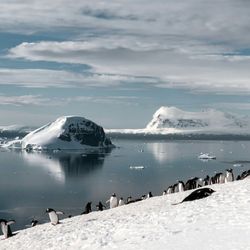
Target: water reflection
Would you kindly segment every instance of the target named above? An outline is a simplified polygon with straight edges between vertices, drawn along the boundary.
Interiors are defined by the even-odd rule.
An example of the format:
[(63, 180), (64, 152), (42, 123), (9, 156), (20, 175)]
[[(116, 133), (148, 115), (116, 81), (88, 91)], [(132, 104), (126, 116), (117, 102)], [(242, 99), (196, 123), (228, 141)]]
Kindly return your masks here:
[(162, 142), (158, 143), (147, 143), (147, 148), (153, 155), (156, 160), (161, 164), (167, 161), (172, 161), (177, 158), (181, 156), (181, 152), (179, 144), (175, 143), (169, 143)]
[(41, 167), (49, 173), (58, 183), (60, 183), (64, 184), (65, 182), (65, 175), (60, 163), (57, 159), (51, 158), (53, 157), (46, 155), (48, 154), (34, 152), (30, 153), (24, 151), (22, 155), (23, 155), (23, 159), (27, 162), (29, 167)]
[(28, 164), (29, 167), (41, 167), (45, 170), (59, 183), (64, 184), (67, 178), (76, 178), (90, 173), (98, 169), (102, 168), (106, 156), (110, 154), (111, 149), (105, 149), (105, 151), (101, 150), (89, 152), (69, 152), (65, 151), (53, 152), (28, 152), (24, 151), (22, 152), (23, 158)]

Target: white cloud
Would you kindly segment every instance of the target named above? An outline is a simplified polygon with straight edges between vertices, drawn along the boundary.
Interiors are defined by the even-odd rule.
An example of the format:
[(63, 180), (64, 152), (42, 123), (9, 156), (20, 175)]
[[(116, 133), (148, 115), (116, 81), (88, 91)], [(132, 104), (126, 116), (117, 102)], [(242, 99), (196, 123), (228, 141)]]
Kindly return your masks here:
[(0, 95), (0, 105), (12, 105), (16, 106), (31, 105), (47, 105), (45, 104), (49, 101), (48, 100), (47, 98), (42, 98), (41, 96), (37, 95), (32, 95), (14, 96), (6, 96)]
[(129, 76), (116, 74), (98, 74), (89, 72), (85, 73), (80, 73), (72, 72), (61, 70), (37, 69), (10, 69), (0, 68), (0, 85), (12, 84), (13, 85), (18, 85), (26, 87), (40, 88), (55, 87), (61, 88), (82, 87), (86, 86), (93, 87), (102, 87), (115, 86), (119, 85), (123, 82), (154, 82), (157, 80), (148, 78), (140, 77)]
[[(68, 38), (66, 42), (46, 41), (31, 43), (23, 43), (9, 50), (8, 57), (14, 59), (19, 58), (34, 61), (47, 61), (63, 63), (77, 63), (90, 65), (93, 71), (89, 74), (55, 71), (45, 77), (45, 71), (38, 71), (39, 78), (35, 79), (35, 74), (24, 75), (28, 71), (18, 72), (23, 86), (90, 86), (114, 86), (126, 82), (140, 81), (153, 84), (159, 87), (170, 88), (183, 88), (195, 92), (210, 92), (226, 94), (250, 94), (249, 73), (250, 61), (249, 56), (242, 55), (242, 51), (248, 47), (250, 42), (250, 17), (249, 12), (250, 2), (243, 0), (229, 0), (213, 1), (191, 0), (187, 1), (177, 0), (165, 0), (145, 1), (137, 0), (97, 1), (69, 1), (65, 0), (43, 1), (9, 1), (5, 0), (0, 2), (0, 30), (5, 31), (31, 32), (65, 30), (74, 32), (74, 37)], [(12, 83), (13, 77), (9, 75), (7, 80)], [(0, 83), (4, 81), (0, 79)]]
[[(152, 43), (147, 46), (145, 41), (143, 47), (135, 47), (129, 42), (122, 48), (110, 43), (109, 49), (105, 38), (101, 44), (99, 37), (96, 41), (94, 37), (91, 42), (52, 42), (24, 43), (10, 50), (9, 57), (16, 58), (23, 58), (36, 61), (39, 60), (88, 64), (93, 68), (93, 72), (97, 73), (100, 82), (107, 77), (110, 78), (110, 83), (112, 83), (112, 78), (121, 78), (116, 80), (123, 82), (122, 76), (127, 76), (132, 81), (136, 81), (137, 77), (142, 82), (151, 83), (159, 87), (170, 88), (182, 88), (191, 90), (193, 92), (212, 92), (228, 94), (232, 93), (237, 94), (250, 94), (250, 86), (249, 82), (250, 76), (250, 60), (230, 60), (236, 56), (213, 55), (207, 55), (217, 53), (218, 47), (202, 45), (198, 46), (193, 46), (186, 44), (186, 48), (181, 50), (174, 46), (168, 48), (164, 45), (159, 44), (152, 46)], [(103, 73), (104, 77), (100, 77)], [(86, 82), (86, 79), (82, 81)]]
[[(138, 97), (134, 96), (98, 96), (100, 97), (94, 96), (78, 96), (76, 97), (70, 97), (66, 99), (69, 102), (89, 102), (103, 104), (123, 105), (130, 106), (137, 106), (138, 104)], [(141, 100), (143, 98), (141, 97), (140, 97)]]
[(121, 105), (136, 106), (138, 105), (137, 101), (138, 97), (134, 96), (85, 96), (63, 97), (52, 97), (54, 98), (49, 97), (45, 97), (41, 95), (20, 95), (12, 96), (4, 95), (0, 93), (0, 105), (24, 106), (64, 106), (74, 102), (81, 103), (88, 102), (92, 103), (107, 104)]
[[(242, 44), (250, 41), (249, 26), (250, 21), (249, 10), (250, 2), (243, 0), (227, 0), (213, 1), (191, 0), (187, 1), (179, 0), (157, 0), (153, 1), (145, 0), (106, 0), (102, 1), (96, 0), (89, 1), (45, 0), (41, 1), (37, 0), (19, 1), (21, 0), (2, 0), (0, 4), (0, 30), (7, 31), (32, 32), (44, 30), (51, 30), (58, 28), (78, 29), (83, 30), (90, 36), (93, 32), (108, 33), (120, 32), (126, 34), (169, 35), (173, 35), (190, 38), (220, 40)], [(239, 39), (244, 33), (244, 39)]]
[(64, 103), (62, 102), (58, 101), (48, 98), (43, 97), (39, 95), (28, 95), (16, 96), (12, 96), (0, 95), (0, 105), (6, 105), (23, 106), (27, 105), (44, 106), (61, 105)]

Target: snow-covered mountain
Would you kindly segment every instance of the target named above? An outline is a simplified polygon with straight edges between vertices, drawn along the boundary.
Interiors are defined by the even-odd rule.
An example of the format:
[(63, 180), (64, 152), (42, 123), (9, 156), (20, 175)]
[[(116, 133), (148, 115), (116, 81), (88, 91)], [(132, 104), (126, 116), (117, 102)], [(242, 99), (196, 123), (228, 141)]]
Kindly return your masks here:
[(146, 128), (149, 129), (166, 129), (189, 130), (196, 130), (200, 131), (207, 130), (214, 131), (224, 129), (236, 129), (240, 130), (249, 127), (249, 121), (242, 119), (227, 113), (212, 109), (200, 112), (190, 112), (184, 111), (175, 107), (165, 107), (163, 106), (157, 110), (153, 116), (153, 118), (148, 124)]
[(102, 127), (91, 121), (82, 117), (72, 116), (64, 116), (59, 118), (55, 121), (35, 130), (31, 132), (27, 135), (21, 140), (13, 141), (9, 143), (9, 146), (20, 147), (24, 149), (33, 150), (60, 149), (85, 149), (91, 147), (108, 147), (113, 146), (110, 139), (106, 137), (105, 133)]
[(17, 125), (11, 125), (9, 126), (0, 126), (0, 140), (12, 139), (18, 137), (23, 137), (33, 130), (35, 129), (27, 126)]
[(106, 130), (106, 133), (115, 136), (122, 137), (127, 136), (134, 137), (147, 136), (157, 138), (162, 135), (167, 136), (172, 139), (189, 139), (187, 138), (196, 139), (234, 139), (238, 136), (243, 139), (250, 135), (250, 120), (239, 116), (212, 109), (199, 112), (188, 112), (175, 107), (171, 107), (161, 106), (154, 114), (152, 119), (144, 129), (118, 129)]

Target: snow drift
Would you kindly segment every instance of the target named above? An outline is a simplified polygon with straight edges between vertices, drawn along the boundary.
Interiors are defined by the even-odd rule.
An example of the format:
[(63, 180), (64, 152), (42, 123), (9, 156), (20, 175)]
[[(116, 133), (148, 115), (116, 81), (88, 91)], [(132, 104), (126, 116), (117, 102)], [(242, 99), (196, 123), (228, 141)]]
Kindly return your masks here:
[(111, 147), (113, 146), (110, 139), (106, 137), (105, 133), (102, 127), (91, 121), (82, 117), (72, 116), (64, 116), (59, 118), (55, 121), (35, 130), (31, 132), (27, 135), (21, 140), (13, 141), (5, 146), (12, 147), (19, 147), (23, 149), (30, 150), (40, 150), (63, 149), (84, 149), (92, 147)]
[(50, 224), (45, 224), (21, 231), (15, 236), (6, 240), (2, 240), (0, 248), (9, 250), (24, 249), (49, 249), (53, 250), (60, 249), (87, 249), (91, 250), (100, 249), (141, 249), (145, 250), (154, 249), (189, 250), (198, 249), (209, 250), (213, 249), (220, 250), (244, 250), (249, 249), (250, 243), (250, 239), (249, 235), (250, 229), (250, 212), (249, 208), (250, 202), (250, 179), (246, 179), (242, 181), (237, 181), (225, 184), (218, 184), (210, 186), (217, 192), (204, 199), (184, 203), (174, 206), (172, 204), (180, 201), (194, 190), (169, 195), (151, 198), (150, 199), (101, 212), (96, 212), (63, 220), (61, 224), (54, 226)]

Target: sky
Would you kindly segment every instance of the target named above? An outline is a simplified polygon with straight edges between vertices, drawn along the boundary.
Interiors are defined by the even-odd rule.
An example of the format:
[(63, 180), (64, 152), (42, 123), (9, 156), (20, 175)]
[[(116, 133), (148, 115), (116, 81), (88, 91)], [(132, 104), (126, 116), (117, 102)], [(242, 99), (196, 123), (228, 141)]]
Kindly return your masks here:
[(154, 112), (161, 106), (173, 106), (189, 111), (199, 111), (210, 108), (249, 116), (250, 107), (250, 1), (246, 0), (186, 0), (118, 0), (92, 1), (64, 0), (0, 0), (0, 125), (9, 125), (16, 124), (34, 126), (39, 126), (54, 120), (61, 115), (79, 115), (92, 120), (106, 128), (143, 128), (152, 118)]

